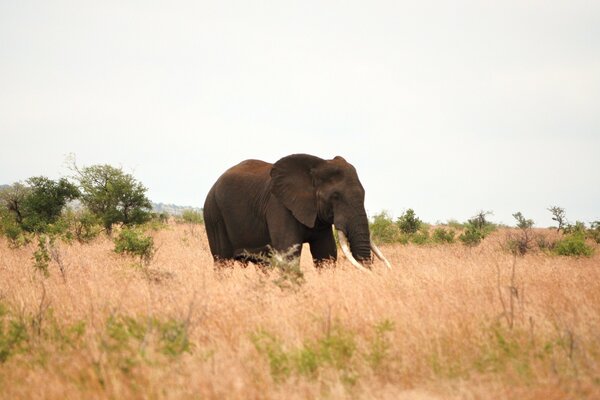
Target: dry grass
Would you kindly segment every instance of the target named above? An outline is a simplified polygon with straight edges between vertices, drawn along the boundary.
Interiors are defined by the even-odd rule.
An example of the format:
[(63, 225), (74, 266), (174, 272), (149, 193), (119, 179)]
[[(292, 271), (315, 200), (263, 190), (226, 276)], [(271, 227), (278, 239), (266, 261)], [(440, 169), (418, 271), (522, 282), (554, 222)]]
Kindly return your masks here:
[(132, 265), (134, 260), (114, 254), (112, 241), (103, 237), (88, 245), (61, 244), (59, 251), (66, 275), (63, 280), (56, 263), (50, 265), (50, 277), (46, 279), (31, 267), (32, 247), (12, 249), (0, 238), (0, 398), (180, 398), (237, 399), (374, 398), (381, 399), (512, 398), (529, 399), (600, 398), (600, 250), (592, 258), (565, 258), (536, 253), (515, 259), (500, 248), (505, 232), (496, 232), (473, 250), (457, 244), (433, 247), (381, 246), (395, 268), (389, 272), (377, 261), (371, 275), (360, 273), (342, 260), (335, 269), (315, 271), (306, 249), (301, 264), (307, 281), (296, 290), (283, 290), (273, 283), (277, 274), (266, 275), (252, 267), (214, 272), (204, 230), (172, 225), (166, 230), (151, 233), (159, 250), (146, 270)]

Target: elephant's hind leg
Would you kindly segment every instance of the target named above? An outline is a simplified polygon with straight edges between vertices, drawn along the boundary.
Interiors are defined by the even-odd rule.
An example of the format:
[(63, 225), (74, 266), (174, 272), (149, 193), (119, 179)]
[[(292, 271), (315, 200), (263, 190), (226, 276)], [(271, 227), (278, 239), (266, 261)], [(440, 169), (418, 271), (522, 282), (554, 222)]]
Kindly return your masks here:
[(214, 261), (219, 264), (229, 261), (234, 259), (234, 250), (228, 235), (224, 221), (220, 211), (216, 205), (208, 202), (205, 205), (205, 226), (210, 248)]

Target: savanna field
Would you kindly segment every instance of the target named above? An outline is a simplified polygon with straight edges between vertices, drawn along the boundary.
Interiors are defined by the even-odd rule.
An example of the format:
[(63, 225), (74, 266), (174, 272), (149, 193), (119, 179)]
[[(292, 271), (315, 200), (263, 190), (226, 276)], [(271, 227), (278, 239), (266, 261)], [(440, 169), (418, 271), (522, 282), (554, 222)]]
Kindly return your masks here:
[[(215, 271), (203, 225), (171, 223), (161, 229), (149, 231), (157, 251), (148, 262), (114, 252), (114, 240), (102, 234), (87, 244), (56, 242), (52, 248), (47, 277), (32, 266), (36, 243), (16, 248), (0, 237), (0, 397), (6, 399), (138, 399), (316, 399), (600, 399), (600, 246), (591, 257), (565, 257), (533, 250), (522, 256), (515, 256), (505, 248), (509, 228), (495, 230), (479, 246), (394, 244), (380, 246), (394, 268), (389, 270), (377, 260), (370, 274), (359, 272), (341, 257), (336, 267), (317, 271), (306, 248), (300, 264), (304, 276), (240, 266)], [(534, 232), (552, 236), (556, 232), (539, 228)]]

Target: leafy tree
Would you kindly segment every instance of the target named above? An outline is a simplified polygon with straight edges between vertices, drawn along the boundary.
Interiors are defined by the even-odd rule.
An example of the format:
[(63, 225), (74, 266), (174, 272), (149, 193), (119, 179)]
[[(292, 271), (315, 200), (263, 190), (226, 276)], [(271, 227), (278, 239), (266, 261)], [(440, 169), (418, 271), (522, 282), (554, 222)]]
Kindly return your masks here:
[(29, 232), (43, 233), (47, 231), (49, 226), (56, 223), (61, 215), (63, 209), (67, 202), (78, 197), (79, 193), (77, 187), (64, 178), (55, 181), (42, 176), (29, 178), (25, 185), (21, 183), (16, 183), (6, 188), (0, 192), (0, 204), (5, 211), (1, 214), (3, 226), (10, 227), (10, 236), (16, 235), (18, 230)]
[(401, 232), (408, 234), (414, 234), (421, 228), (422, 222), (418, 217), (417, 218), (413, 209), (409, 209), (399, 217), (397, 221), (397, 224)]
[(23, 220), (23, 205), (25, 197), (29, 194), (29, 188), (24, 185), (20, 183), (16, 183), (0, 191), (0, 199), (1, 205), (13, 215), (15, 220), (17, 224), (21, 224)]
[(33, 232), (45, 232), (48, 225), (56, 222), (60, 216), (63, 209), (67, 202), (79, 197), (79, 192), (76, 186), (64, 178), (54, 181), (43, 176), (28, 178), (29, 190), (22, 202), (22, 206), (23, 214), (21, 224), (26, 231)]
[(111, 232), (113, 224), (134, 225), (144, 223), (150, 219), (151, 204), (146, 195), (147, 189), (131, 175), (123, 172), (120, 168), (116, 168), (109, 165), (95, 165), (79, 169), (75, 167), (79, 184), (82, 192), (81, 201), (89, 210), (100, 218), (104, 227), (109, 234)]
[(509, 235), (507, 243), (509, 249), (513, 254), (518, 255), (524, 255), (532, 248), (531, 244), (533, 237), (531, 229), (535, 222), (531, 219), (526, 219), (521, 212), (517, 212), (512, 214), (517, 222), (517, 227), (520, 231), (518, 235), (514, 236), (513, 235)]

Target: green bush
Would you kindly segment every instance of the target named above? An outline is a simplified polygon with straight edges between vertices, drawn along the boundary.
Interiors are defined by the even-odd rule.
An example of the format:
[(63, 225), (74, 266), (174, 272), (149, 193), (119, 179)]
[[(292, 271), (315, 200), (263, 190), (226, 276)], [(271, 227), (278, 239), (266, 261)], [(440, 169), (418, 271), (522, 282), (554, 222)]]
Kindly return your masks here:
[(373, 241), (378, 244), (385, 243), (392, 243), (397, 242), (400, 238), (400, 232), (398, 226), (393, 222), (391, 218), (387, 212), (383, 211), (383, 212), (376, 214), (370, 224), (370, 228), (371, 234)]
[(124, 228), (114, 240), (115, 246), (114, 252), (121, 254), (125, 253), (132, 256), (138, 256), (141, 263), (147, 263), (151, 260), (154, 253), (154, 245), (153, 238), (144, 234), (141, 230), (132, 228)]
[(74, 236), (77, 241), (81, 243), (86, 243), (96, 238), (103, 230), (100, 218), (90, 211), (86, 209), (82, 209), (71, 214), (72, 218), (70, 219), (71, 227)]
[(451, 229), (447, 229), (439, 227), (434, 230), (434, 231), (432, 235), (432, 241), (435, 243), (441, 244), (446, 243), (454, 243), (455, 239), (455, 231)]
[(582, 232), (576, 232), (567, 235), (561, 240), (556, 243), (554, 250), (558, 255), (567, 256), (592, 256), (594, 249), (585, 243), (585, 234)]
[(495, 225), (487, 220), (487, 216), (493, 213), (490, 211), (480, 211), (479, 213), (470, 219), (464, 224), (466, 230), (459, 236), (459, 240), (464, 244), (471, 247), (476, 246), (490, 233), (496, 229)]
[(466, 230), (459, 236), (459, 240), (464, 244), (471, 247), (477, 246), (481, 241), (484, 237), (482, 232), (474, 226), (468, 226)]
[(418, 232), (421, 227), (422, 222), (416, 215), (413, 209), (409, 209), (398, 218), (397, 223), (398, 227), (402, 233), (409, 234), (414, 234)]
[(429, 233), (427, 229), (422, 229), (417, 232), (413, 234), (408, 235), (410, 241), (413, 243), (417, 245), (424, 245), (429, 243), (430, 242)]
[(201, 211), (197, 211), (192, 209), (187, 209), (182, 212), (181, 217), (182, 220), (187, 223), (194, 224), (203, 224), (204, 222), (203, 218), (203, 214)]

